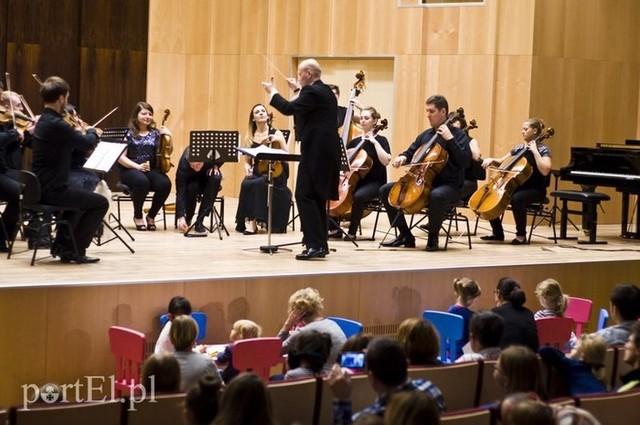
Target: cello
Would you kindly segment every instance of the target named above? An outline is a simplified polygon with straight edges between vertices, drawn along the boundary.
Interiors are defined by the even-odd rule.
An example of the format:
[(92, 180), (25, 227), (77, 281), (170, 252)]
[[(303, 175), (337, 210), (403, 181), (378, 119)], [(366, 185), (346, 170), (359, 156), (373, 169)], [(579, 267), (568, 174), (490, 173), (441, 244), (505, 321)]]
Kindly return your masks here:
[[(367, 152), (362, 149), (367, 141), (363, 135), (361, 141), (353, 150), (349, 158), (350, 170), (343, 175), (340, 181), (338, 189), (339, 195), (338, 200), (333, 200), (329, 201), (329, 215), (336, 218), (347, 218), (351, 210), (353, 202), (353, 194), (358, 181), (364, 178), (371, 168), (373, 161), (368, 155)], [(375, 137), (378, 132), (388, 127), (388, 119), (382, 119), (380, 123), (373, 128), (371, 137)]]
[[(409, 171), (394, 184), (389, 193), (388, 198), (389, 204), (394, 207), (399, 209), (408, 214), (413, 214), (418, 212), (423, 209), (427, 205), (431, 191), (432, 182), (435, 177), (444, 167), (448, 159), (448, 154), (446, 150), (435, 141), (440, 135), (436, 132), (427, 143), (421, 146), (414, 154), (409, 165)], [(464, 116), (464, 112), (463, 108), (458, 108), (455, 113), (451, 114), (443, 124), (447, 125), (455, 119)]]
[[(513, 191), (524, 183), (533, 174), (533, 169), (524, 156), (529, 150), (526, 146), (521, 151), (502, 162), (494, 175), (471, 196), (468, 203), (470, 208), (479, 216), (486, 220), (491, 220), (500, 217), (506, 209), (510, 202)], [(554, 136), (555, 130), (549, 127), (545, 132), (541, 133), (534, 141), (537, 143)]]

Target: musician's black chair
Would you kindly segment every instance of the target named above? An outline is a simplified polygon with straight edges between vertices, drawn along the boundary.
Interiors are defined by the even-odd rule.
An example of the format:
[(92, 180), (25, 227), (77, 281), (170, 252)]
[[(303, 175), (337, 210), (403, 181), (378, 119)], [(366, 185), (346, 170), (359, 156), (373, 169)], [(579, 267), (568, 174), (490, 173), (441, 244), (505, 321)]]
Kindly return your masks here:
[[(562, 202), (560, 225), (560, 235), (559, 239), (572, 239), (567, 237), (567, 223), (569, 214), (582, 215), (588, 226), (587, 230), (589, 237), (588, 241), (578, 241), (578, 243), (593, 244), (606, 244), (606, 241), (596, 241), (597, 223), (597, 209), (601, 202), (610, 200), (609, 196), (603, 193), (566, 190), (558, 190), (550, 194)], [(568, 208), (568, 202), (576, 202), (581, 203), (583, 207), (579, 210), (573, 210)]]
[[(121, 193), (114, 193), (111, 200), (116, 201), (117, 207), (117, 220), (120, 227), (121, 219), (121, 202), (132, 202), (131, 192), (131, 188), (127, 185), (120, 181), (118, 181), (116, 185), (117, 189), (121, 191)], [(162, 218), (164, 230), (168, 229), (167, 228), (166, 223), (166, 205), (163, 205), (162, 210)], [(149, 192), (144, 200), (151, 202), (153, 199), (153, 192)]]
[[(214, 231), (218, 231), (220, 239), (222, 239), (222, 231), (224, 231), (228, 237), (230, 235), (224, 223), (224, 218), (225, 200), (224, 195), (220, 195), (215, 198), (212, 206), (212, 210), (209, 214), (209, 225), (207, 229), (209, 233), (213, 233)], [(198, 203), (202, 202), (202, 194), (198, 194), (196, 198), (196, 202)], [(177, 216), (174, 211), (174, 228), (177, 228)], [(214, 225), (214, 219), (216, 223)], [(217, 203), (219, 207), (216, 206)]]
[(365, 203), (365, 211), (371, 211), (371, 213), (375, 213), (375, 219), (371, 237), (370, 238), (371, 241), (375, 240), (375, 235), (377, 230), (377, 226), (379, 221), (379, 215), (386, 212), (384, 205), (378, 197), (375, 198)]
[[(76, 242), (71, 221), (62, 218), (65, 213), (75, 213), (80, 211), (75, 208), (47, 205), (40, 202), (41, 198), (41, 188), (40, 183), (36, 175), (30, 171), (20, 170), (17, 177), (21, 186), (19, 220), (19, 225), (15, 230), (9, 242), (7, 259), (11, 257), (14, 252), (13, 248), (18, 235), (21, 231), (25, 234), (33, 234), (37, 241), (47, 237), (52, 241), (55, 239), (53, 235), (55, 227), (55, 232), (67, 232), (71, 246), (76, 256), (79, 256)], [(33, 266), (36, 260), (39, 245), (37, 242), (33, 247), (33, 252), (30, 265)], [(49, 258), (48, 256), (39, 259)]]
[(527, 206), (527, 216), (532, 217), (531, 225), (527, 239), (527, 243), (530, 244), (534, 229), (544, 223), (551, 227), (553, 232), (553, 237), (554, 243), (557, 243), (557, 238), (555, 224), (555, 212), (552, 206), (551, 207), (549, 198), (545, 197), (543, 201), (529, 203)]
[[(464, 214), (457, 211), (457, 207), (453, 205), (445, 214), (443, 218), (443, 223), (441, 229), (445, 234), (445, 242), (443, 250), (447, 250), (448, 245), (450, 240), (454, 242), (452, 235), (452, 226), (455, 222), (455, 230), (458, 230), (459, 223), (462, 222), (466, 225), (466, 231), (461, 236), (467, 236), (467, 244), (470, 250), (472, 249), (471, 234), (469, 220)], [(428, 208), (426, 208), (417, 214), (424, 214), (414, 224), (414, 217), (412, 217), (409, 225), (410, 229), (417, 228), (428, 233), (426, 225), (421, 225), (419, 224), (428, 217)]]

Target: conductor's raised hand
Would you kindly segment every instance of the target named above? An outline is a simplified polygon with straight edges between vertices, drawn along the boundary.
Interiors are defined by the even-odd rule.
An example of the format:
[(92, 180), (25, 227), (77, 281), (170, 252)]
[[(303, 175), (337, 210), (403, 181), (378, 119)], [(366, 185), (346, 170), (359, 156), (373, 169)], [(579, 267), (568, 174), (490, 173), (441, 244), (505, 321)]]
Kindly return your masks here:
[(290, 90), (294, 91), (299, 90), (300, 90), (301, 87), (299, 85), (297, 81), (297, 79), (290, 77), (286, 79), (287, 84)]
[(271, 76), (270, 81), (266, 82), (264, 81), (261, 83), (264, 89), (267, 93), (272, 94), (276, 93), (277, 91), (274, 84), (274, 78), (272, 77)]

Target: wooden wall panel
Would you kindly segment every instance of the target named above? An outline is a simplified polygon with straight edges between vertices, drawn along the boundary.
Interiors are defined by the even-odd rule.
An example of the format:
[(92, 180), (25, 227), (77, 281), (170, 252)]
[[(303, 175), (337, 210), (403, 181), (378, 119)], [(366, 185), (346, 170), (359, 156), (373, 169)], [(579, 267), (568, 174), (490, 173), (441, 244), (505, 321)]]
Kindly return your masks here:
[[(333, 0), (301, 0), (300, 15), (300, 28), (298, 44), (298, 50), (301, 54), (314, 56), (320, 54), (332, 53), (331, 48), (334, 28), (331, 22)], [(343, 19), (342, 24), (347, 24)]]
[(267, 26), (269, 29), (267, 43), (267, 51), (273, 54), (284, 55), (294, 55), (298, 53), (298, 46), (300, 34), (300, 13), (302, 0), (274, 0), (270, 2), (269, 15), (269, 21), (275, 24)]
[(423, 35), (422, 33), (423, 45), (422, 54), (429, 55), (449, 55), (458, 53), (459, 39), (460, 17), (460, 8), (424, 8), (424, 12)]
[(531, 55), (534, 36), (533, 32), (535, 17), (534, 10), (535, 0), (525, 0), (514, 2), (492, 0), (497, 4), (496, 9), (497, 17), (496, 21), (497, 25), (496, 49), (495, 53), (499, 55)]
[[(8, 12), (9, 8), (9, 0), (0, 0), (0, 70), (7, 70), (7, 65), (6, 61), (7, 59), (7, 31), (10, 19)], [(5, 85), (4, 76), (0, 79), (2, 82), (2, 88)]]
[[(230, 55), (239, 53), (241, 49), (241, 45), (242, 33), (245, 32), (242, 23), (245, 17), (243, 13), (242, 2), (236, 1), (231, 2), (221, 1), (214, 1), (212, 9), (211, 20), (212, 29), (211, 33), (212, 37), (211, 44), (211, 54)], [(260, 28), (254, 28), (250, 27), (246, 29), (257, 37), (267, 30), (267, 26)]]

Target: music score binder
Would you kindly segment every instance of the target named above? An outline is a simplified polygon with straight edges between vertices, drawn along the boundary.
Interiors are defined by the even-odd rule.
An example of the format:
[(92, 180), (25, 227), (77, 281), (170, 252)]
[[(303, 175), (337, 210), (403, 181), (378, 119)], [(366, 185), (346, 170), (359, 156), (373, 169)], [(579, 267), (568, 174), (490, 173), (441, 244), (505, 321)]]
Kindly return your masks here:
[(83, 166), (84, 169), (106, 173), (109, 172), (112, 167), (125, 150), (127, 146), (125, 143), (120, 143), (100, 141), (92, 153)]

